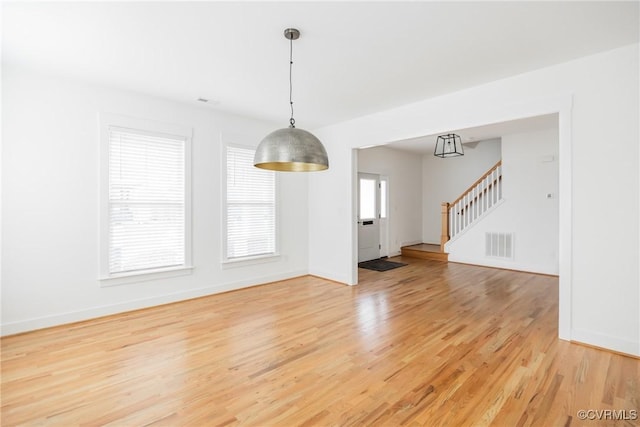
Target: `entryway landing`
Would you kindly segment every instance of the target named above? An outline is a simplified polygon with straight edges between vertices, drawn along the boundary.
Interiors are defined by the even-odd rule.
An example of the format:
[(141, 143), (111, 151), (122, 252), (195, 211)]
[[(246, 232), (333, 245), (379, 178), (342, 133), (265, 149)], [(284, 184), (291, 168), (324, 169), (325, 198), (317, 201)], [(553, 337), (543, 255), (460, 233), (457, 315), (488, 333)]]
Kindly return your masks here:
[(448, 262), (448, 253), (441, 251), (440, 245), (432, 244), (422, 243), (420, 244), (406, 246), (401, 248), (401, 252), (402, 256), (404, 256), (422, 259), (427, 259)]

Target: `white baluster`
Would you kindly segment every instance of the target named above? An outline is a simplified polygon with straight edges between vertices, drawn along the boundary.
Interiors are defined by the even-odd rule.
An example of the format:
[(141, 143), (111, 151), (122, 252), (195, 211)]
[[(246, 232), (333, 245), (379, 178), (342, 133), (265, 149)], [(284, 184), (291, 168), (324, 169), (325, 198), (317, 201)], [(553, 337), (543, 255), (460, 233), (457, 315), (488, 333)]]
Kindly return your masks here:
[(495, 202), (496, 193), (495, 180), (495, 172), (494, 170), (491, 174), (491, 206), (493, 206)]
[(492, 197), (493, 187), (491, 183), (492, 181), (492, 174), (489, 174), (487, 178), (488, 182), (487, 183), (487, 199), (488, 197), (487, 204), (487, 209), (490, 209), (492, 205)]
[(464, 206), (465, 206), (465, 202), (466, 196), (463, 196), (462, 200), (461, 201), (461, 230), (464, 230), (465, 226), (466, 214)]
[(471, 202), (470, 209), (470, 223), (473, 223), (475, 220), (475, 186), (470, 193), (470, 204)]
[(457, 204), (456, 202), (453, 206), (452, 204), (451, 212), (452, 216), (451, 220), (452, 236), (455, 236), (457, 233)]
[(465, 228), (469, 223), (469, 194), (468, 192), (465, 196), (464, 211), (464, 224), (463, 224)]
[(490, 195), (491, 190), (490, 183), (490, 175), (486, 177), (486, 185), (485, 196), (486, 200), (485, 205), (485, 210), (487, 210), (490, 208), (491, 194)]
[(478, 186), (476, 186), (473, 191), (474, 196), (473, 197), (473, 202), (474, 222), (478, 217), (478, 192)]
[(450, 239), (451, 239), (455, 236), (454, 221), (454, 208), (455, 207), (451, 206), (449, 212), (449, 229)]
[(461, 218), (460, 213), (460, 202), (459, 200), (456, 204), (456, 228), (458, 234), (460, 231)]
[(499, 186), (499, 200), (502, 200), (503, 196), (502, 189), (502, 182), (501, 178), (502, 174), (502, 168), (500, 165), (498, 168), (498, 174), (499, 182), (498, 180)]
[(485, 197), (484, 196), (484, 179), (483, 182), (481, 184), (480, 193), (479, 198), (480, 196), (479, 205), (479, 210), (481, 216), (484, 212), (484, 205), (483, 207)]
[(496, 194), (496, 204), (500, 199), (500, 192), (499, 173), (497, 169), (495, 172), (496, 177), (495, 175)]
[(473, 190), (469, 192), (468, 197), (468, 208), (469, 212), (468, 219), (468, 226), (472, 223), (474, 219), (473, 214), (473, 205), (474, 201), (473, 196)]
[(483, 180), (483, 187), (484, 185), (483, 194), (483, 198), (484, 210), (485, 212), (488, 208), (488, 198), (489, 194), (488, 193), (489, 189), (488, 184), (488, 177), (485, 177)]

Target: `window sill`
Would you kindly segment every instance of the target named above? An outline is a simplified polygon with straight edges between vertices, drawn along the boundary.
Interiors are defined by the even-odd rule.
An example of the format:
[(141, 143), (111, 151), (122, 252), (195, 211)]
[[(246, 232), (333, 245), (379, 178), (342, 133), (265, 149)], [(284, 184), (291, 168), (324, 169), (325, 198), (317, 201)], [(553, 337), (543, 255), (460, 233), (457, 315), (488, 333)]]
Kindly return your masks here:
[(224, 259), (222, 262), (222, 267), (223, 269), (240, 267), (279, 261), (281, 257), (279, 253), (275, 253), (273, 254), (268, 254), (256, 256), (238, 258), (230, 259)]
[(176, 267), (173, 267), (149, 270), (115, 274), (99, 278), (100, 283), (100, 287), (108, 287), (154, 280), (190, 275), (194, 267), (192, 266), (180, 266)]

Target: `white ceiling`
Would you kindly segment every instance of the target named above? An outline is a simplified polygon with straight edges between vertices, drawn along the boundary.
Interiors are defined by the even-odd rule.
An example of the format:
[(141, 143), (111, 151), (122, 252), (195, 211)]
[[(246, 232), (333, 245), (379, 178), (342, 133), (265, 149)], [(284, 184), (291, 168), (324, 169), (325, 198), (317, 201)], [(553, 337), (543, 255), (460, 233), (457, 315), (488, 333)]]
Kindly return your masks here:
[[(2, 2), (2, 61), (68, 75), (88, 81), (286, 124), (288, 120), (288, 42), (282, 34), (286, 27), (298, 27), (303, 35), (294, 44), (294, 99), (298, 126), (312, 129), (584, 56), (639, 41), (639, 2), (565, 2), (255, 2)], [(207, 105), (196, 101), (199, 96), (213, 100)]]
[[(547, 130), (557, 130), (559, 122), (558, 114), (549, 114), (540, 116), (532, 117), (485, 125), (471, 128), (459, 129), (452, 129), (447, 133), (453, 133), (460, 136), (463, 144), (463, 149), (467, 151), (475, 149), (479, 142), (500, 138), (506, 135)], [(438, 135), (429, 135), (425, 136), (394, 142), (386, 146), (390, 148), (422, 154), (426, 154), (433, 153)]]

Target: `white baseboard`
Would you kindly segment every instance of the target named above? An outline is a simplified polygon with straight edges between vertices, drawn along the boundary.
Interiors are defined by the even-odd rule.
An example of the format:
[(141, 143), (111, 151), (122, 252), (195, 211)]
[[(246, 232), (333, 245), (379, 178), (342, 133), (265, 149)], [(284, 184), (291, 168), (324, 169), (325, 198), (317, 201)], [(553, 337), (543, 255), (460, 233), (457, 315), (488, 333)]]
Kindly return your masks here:
[(419, 245), (417, 244), (421, 244), (424, 242), (421, 240), (414, 240), (412, 241), (402, 242), (400, 246), (400, 248), (408, 246)]
[(636, 342), (591, 331), (578, 329), (572, 329), (571, 334), (571, 341), (582, 343), (622, 353), (628, 354), (633, 356), (640, 357), (640, 342), (636, 341)]
[(268, 283), (292, 278), (307, 275), (309, 271), (301, 270), (281, 274), (221, 284), (162, 295), (84, 309), (35, 318), (5, 323), (0, 326), (0, 336), (4, 336), (82, 321), (115, 314), (196, 298)]
[(352, 282), (351, 278), (344, 277), (335, 275), (335, 272), (331, 272), (323, 271), (315, 269), (311, 269), (308, 274), (324, 279), (343, 284), (352, 286), (357, 284)]
[(549, 275), (558, 276), (559, 273), (556, 267), (550, 266), (544, 266), (534, 265), (510, 261), (505, 261), (483, 257), (466, 257), (456, 256), (455, 254), (449, 253), (449, 262), (466, 264), (490, 267), (511, 270), (528, 272)]

